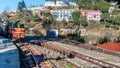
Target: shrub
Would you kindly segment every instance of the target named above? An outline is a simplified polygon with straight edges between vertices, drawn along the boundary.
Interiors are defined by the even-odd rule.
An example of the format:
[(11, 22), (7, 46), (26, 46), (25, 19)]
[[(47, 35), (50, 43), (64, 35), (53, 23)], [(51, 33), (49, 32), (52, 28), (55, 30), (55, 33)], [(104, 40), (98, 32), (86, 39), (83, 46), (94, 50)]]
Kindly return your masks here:
[(79, 36), (76, 34), (68, 34), (67, 37), (72, 40), (75, 40), (82, 43), (85, 43), (85, 41), (84, 37), (80, 36)]
[(109, 28), (110, 27), (110, 23), (106, 23), (105, 26), (105, 27)]
[(109, 42), (110, 42), (110, 39), (106, 37), (101, 38), (99, 39), (99, 43), (102, 44)]

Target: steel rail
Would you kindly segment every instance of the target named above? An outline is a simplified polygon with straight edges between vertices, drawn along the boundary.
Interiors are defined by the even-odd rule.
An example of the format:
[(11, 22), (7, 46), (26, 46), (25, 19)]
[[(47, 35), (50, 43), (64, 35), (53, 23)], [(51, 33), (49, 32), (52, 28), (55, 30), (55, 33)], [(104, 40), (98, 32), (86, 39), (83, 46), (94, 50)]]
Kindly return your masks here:
[[(61, 49), (59, 48), (64, 49), (63, 52), (65, 52), (65, 50), (70, 51), (69, 52), (69, 53), (79, 58), (90, 62), (103, 67), (107, 67), (116, 68), (120, 68), (119, 66), (109, 63), (105, 62), (101, 60), (96, 59), (92, 57), (82, 54), (78, 53), (74, 51), (71, 51), (67, 49), (63, 48), (53, 45), (52, 46), (56, 47), (53, 49), (57, 49), (55, 48), (59, 49), (57, 48)], [(52, 44), (47, 43), (47, 46), (51, 48), (51, 46), (48, 46)]]

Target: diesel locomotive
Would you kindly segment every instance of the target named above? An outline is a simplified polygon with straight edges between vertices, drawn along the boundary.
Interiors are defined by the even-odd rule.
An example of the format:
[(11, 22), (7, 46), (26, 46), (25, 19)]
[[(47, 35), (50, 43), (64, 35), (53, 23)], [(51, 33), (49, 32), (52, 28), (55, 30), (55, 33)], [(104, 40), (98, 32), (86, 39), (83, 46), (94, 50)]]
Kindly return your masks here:
[(19, 24), (18, 21), (13, 24), (6, 20), (2, 18), (0, 18), (0, 35), (4, 36), (8, 38), (15, 39), (20, 39), (18, 38), (23, 39), (25, 36), (25, 31), (24, 24)]

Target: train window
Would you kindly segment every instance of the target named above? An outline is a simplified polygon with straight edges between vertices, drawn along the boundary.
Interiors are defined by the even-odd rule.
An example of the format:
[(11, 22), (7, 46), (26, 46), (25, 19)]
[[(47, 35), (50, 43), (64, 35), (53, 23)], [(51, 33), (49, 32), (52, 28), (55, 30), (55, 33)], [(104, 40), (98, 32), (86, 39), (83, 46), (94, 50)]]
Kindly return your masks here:
[(12, 28), (18, 28), (18, 24), (13, 24)]
[(24, 24), (20, 24), (20, 28), (24, 28)]

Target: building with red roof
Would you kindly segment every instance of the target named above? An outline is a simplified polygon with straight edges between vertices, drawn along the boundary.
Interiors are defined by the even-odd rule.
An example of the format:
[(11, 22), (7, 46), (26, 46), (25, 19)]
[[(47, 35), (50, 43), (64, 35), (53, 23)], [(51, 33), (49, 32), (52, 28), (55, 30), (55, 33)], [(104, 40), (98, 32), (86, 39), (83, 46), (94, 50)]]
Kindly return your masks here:
[(85, 16), (87, 20), (94, 20), (99, 21), (101, 18), (101, 14), (103, 14), (99, 11), (101, 10), (81, 10), (82, 15), (84, 18)]

